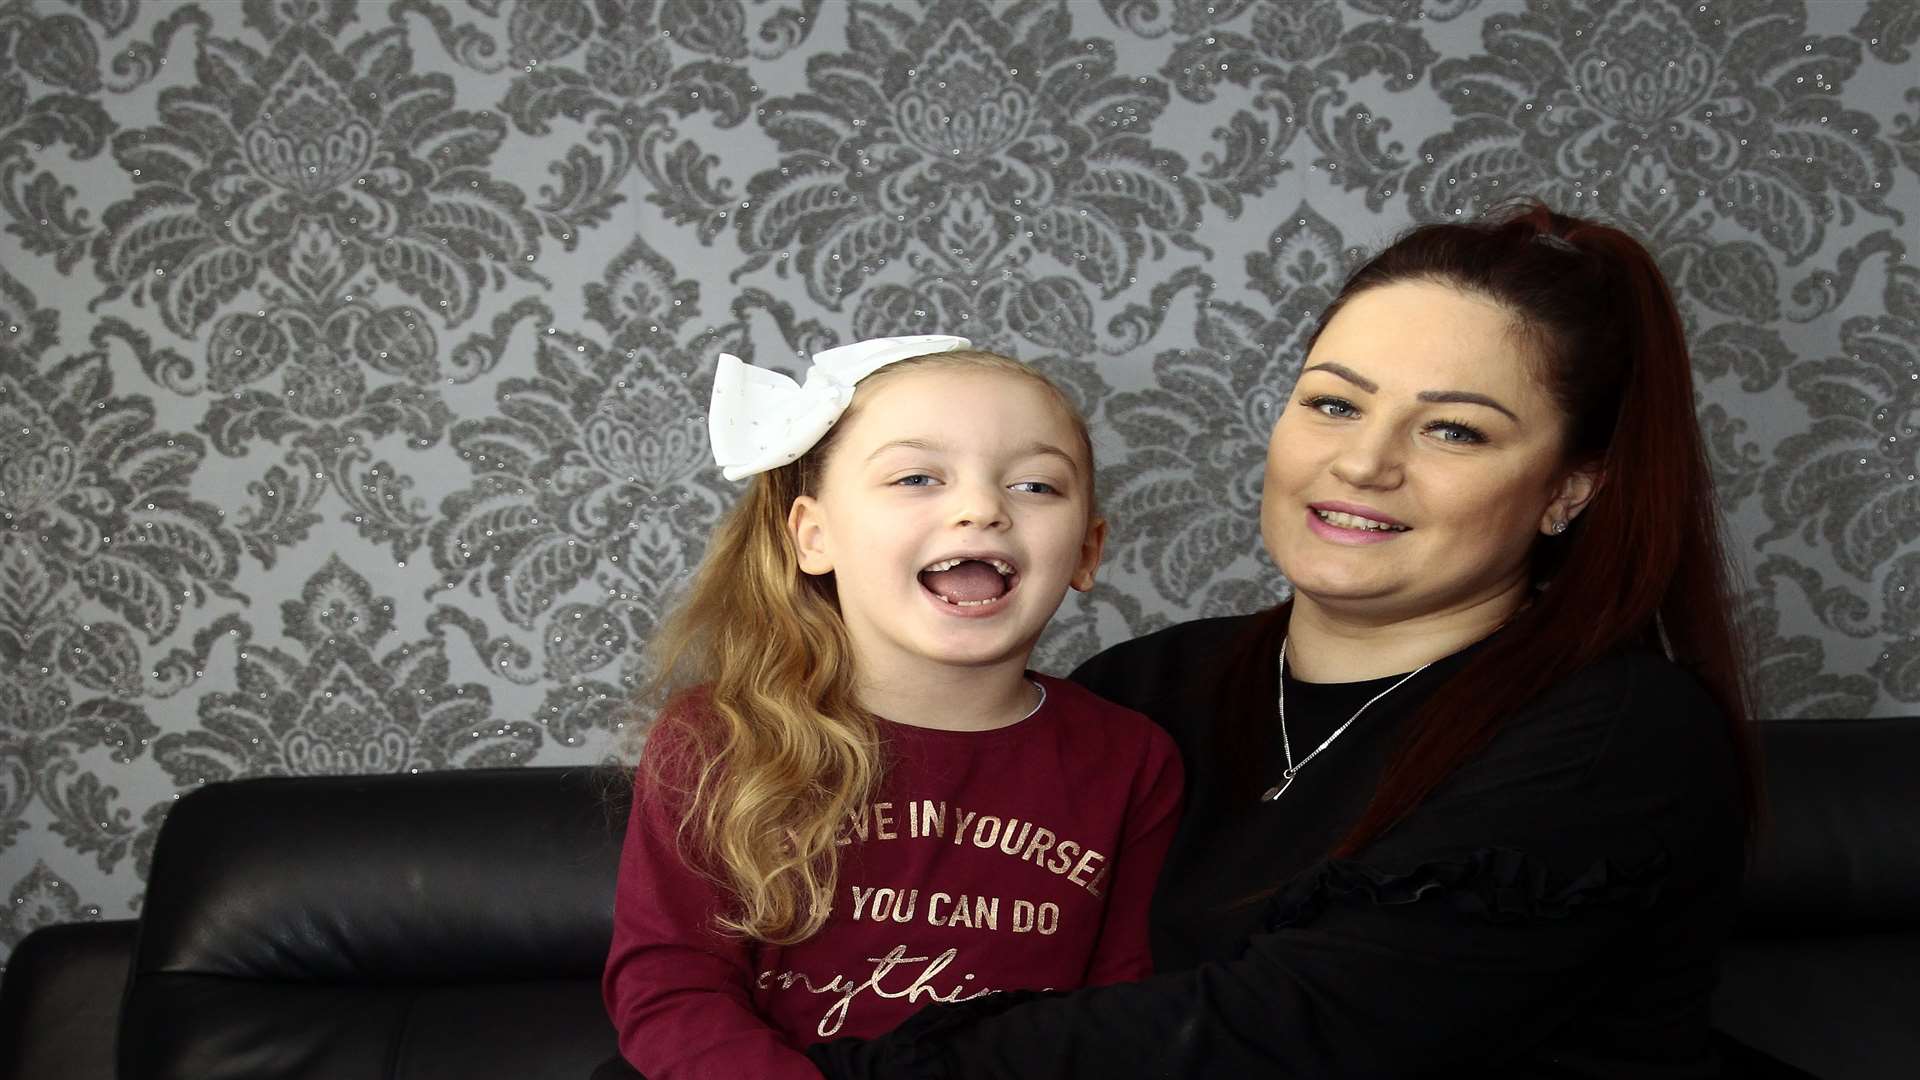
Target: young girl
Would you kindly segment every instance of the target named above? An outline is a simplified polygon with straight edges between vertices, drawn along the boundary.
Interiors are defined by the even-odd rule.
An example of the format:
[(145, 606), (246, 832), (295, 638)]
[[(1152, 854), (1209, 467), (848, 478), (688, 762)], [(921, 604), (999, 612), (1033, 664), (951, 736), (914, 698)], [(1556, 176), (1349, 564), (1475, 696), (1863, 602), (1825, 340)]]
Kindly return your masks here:
[(1091, 589), (1106, 529), (1094, 512), (1092, 449), (1085, 424), (1059, 390), (1032, 369), (949, 336), (868, 340), (816, 354), (804, 387), (723, 354), (716, 376), (710, 424), (716, 458), (729, 479), (753, 478), (744, 498), (717, 531), (687, 597), (654, 646), (667, 702), (645, 745), (624, 849), (603, 995), (627, 1060), (650, 1079), (818, 1077), (798, 1048), (827, 1038), (885, 1032), (922, 1006), (1016, 988), (1067, 988), (1148, 975), (1147, 900), (1176, 821), (1182, 774), (1171, 740), (1142, 716), (1025, 668), (1031, 649), (1068, 588)]

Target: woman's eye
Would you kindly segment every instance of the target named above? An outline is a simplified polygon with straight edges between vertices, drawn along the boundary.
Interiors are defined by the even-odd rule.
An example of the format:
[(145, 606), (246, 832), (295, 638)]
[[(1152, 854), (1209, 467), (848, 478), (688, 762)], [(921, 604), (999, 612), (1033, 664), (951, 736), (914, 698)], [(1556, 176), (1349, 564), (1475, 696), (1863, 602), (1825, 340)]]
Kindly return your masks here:
[(1351, 402), (1337, 397), (1323, 395), (1308, 399), (1302, 403), (1306, 407), (1327, 416), (1337, 418), (1348, 418), (1356, 414), (1357, 410)]
[(1434, 434), (1443, 441), (1460, 444), (1476, 444), (1486, 442), (1486, 437), (1482, 432), (1465, 423), (1448, 421), (1440, 421), (1429, 426), (1428, 431)]

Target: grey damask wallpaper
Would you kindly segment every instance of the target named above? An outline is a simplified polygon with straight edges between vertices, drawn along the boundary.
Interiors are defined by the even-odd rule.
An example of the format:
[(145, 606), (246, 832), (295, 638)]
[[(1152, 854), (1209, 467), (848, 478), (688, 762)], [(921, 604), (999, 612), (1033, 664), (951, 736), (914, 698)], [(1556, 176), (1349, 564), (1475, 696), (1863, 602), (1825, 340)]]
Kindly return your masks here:
[(857, 335), (954, 330), (1047, 366), (1098, 420), (1115, 543), (1101, 588), (1065, 608), (1042, 658), (1055, 671), (1111, 642), (1188, 615), (1253, 609), (1279, 587), (1254, 529), (1262, 442), (1313, 314), (1354, 260), (1412, 220), (1462, 215), (1523, 193), (1628, 223), (1652, 241), (1683, 295), (1727, 512), (1739, 538), (1768, 708), (1773, 715), (1898, 714), (1920, 702), (1920, 273), (1908, 257), (1920, 236), (1920, 7), (1909, 0), (1532, 1), (1422, 0), (900, 0), (0, 0), (0, 895), (0, 951), (42, 922), (136, 911), (155, 828), (178, 792), (227, 776), (590, 761), (607, 752), (645, 640), (731, 492), (707, 462), (702, 411), (710, 360), (721, 348), (776, 364)]

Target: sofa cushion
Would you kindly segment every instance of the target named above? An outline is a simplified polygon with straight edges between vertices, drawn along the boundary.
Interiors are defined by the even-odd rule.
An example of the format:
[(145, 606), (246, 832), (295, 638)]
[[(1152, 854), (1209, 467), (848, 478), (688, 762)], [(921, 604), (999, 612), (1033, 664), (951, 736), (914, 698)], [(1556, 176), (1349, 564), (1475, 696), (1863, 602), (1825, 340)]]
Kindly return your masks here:
[(153, 977), (137, 1008), (129, 1002), (129, 1037), (138, 1039), (139, 1053), (122, 1055), (120, 1077), (180, 1080), (477, 1080), (496, 1077), (532, 1080), (583, 1080), (617, 1052), (615, 1034), (602, 1009), (597, 978), (504, 981), (477, 979), (437, 984), (259, 983), (218, 977), (179, 974)]

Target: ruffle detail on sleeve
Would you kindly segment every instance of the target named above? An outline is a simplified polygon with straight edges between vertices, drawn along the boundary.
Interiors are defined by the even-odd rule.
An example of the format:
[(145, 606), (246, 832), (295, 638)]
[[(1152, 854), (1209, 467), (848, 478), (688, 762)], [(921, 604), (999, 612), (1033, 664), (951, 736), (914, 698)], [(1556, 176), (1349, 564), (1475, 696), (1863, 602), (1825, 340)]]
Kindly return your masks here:
[(1383, 905), (1444, 902), (1460, 914), (1478, 916), (1491, 923), (1517, 923), (1543, 919), (1564, 919), (1581, 908), (1600, 907), (1646, 910), (1656, 905), (1670, 871), (1670, 858), (1663, 849), (1640, 860), (1599, 859), (1570, 880), (1550, 870), (1545, 863), (1523, 851), (1507, 848), (1480, 848), (1460, 858), (1422, 863), (1403, 873), (1389, 873), (1359, 862), (1329, 859), (1293, 878), (1270, 900), (1265, 922), (1268, 931), (1311, 924), (1329, 904), (1353, 903)]

